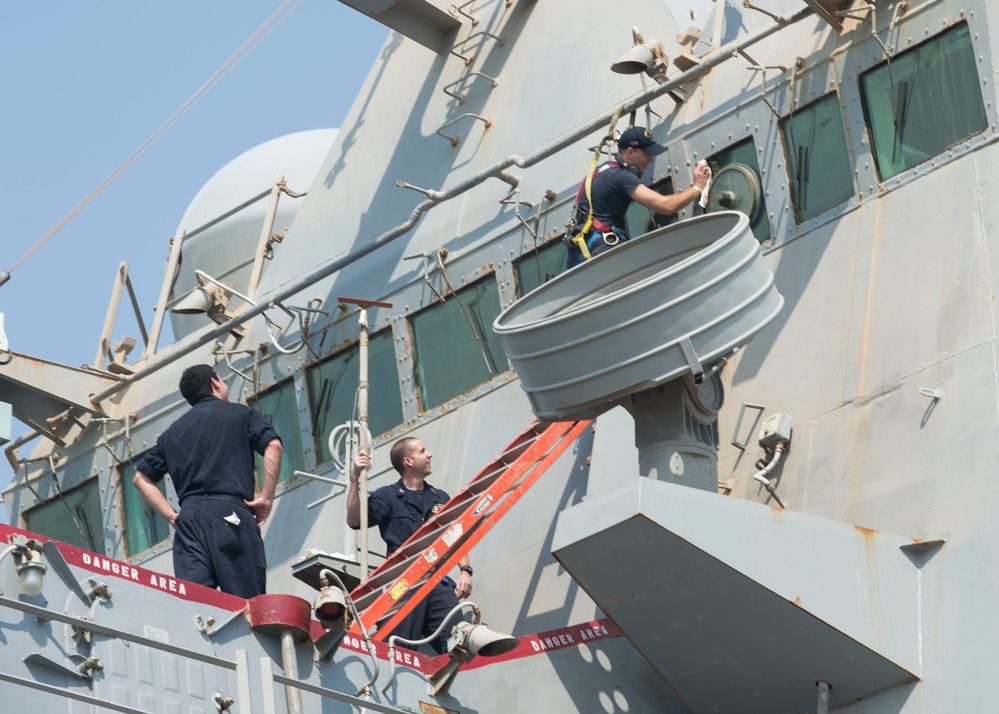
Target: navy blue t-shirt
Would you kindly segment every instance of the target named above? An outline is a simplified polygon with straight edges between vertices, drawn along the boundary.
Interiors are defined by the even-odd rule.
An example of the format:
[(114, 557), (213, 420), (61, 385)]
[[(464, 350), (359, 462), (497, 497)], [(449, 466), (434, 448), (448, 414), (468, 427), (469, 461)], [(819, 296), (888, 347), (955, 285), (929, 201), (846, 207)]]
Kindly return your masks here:
[(188, 496), (211, 494), (225, 494), (252, 500), (254, 496), (255, 470), (254, 452), (262, 455), (270, 441), (280, 438), (275, 430), (258, 411), (241, 404), (224, 401), (212, 395), (200, 400), (164, 432), (136, 468), (156, 483), (167, 473), (171, 475), (181, 505)]
[(368, 514), (369, 524), (378, 526), (381, 535), (387, 546), (387, 554), (391, 554), (417, 530), (423, 523), (440, 510), (450, 497), (447, 493), (435, 488), (424, 482), (424, 489), (418, 491), (406, 489), (401, 480), (394, 484), (381, 487), (370, 494), (368, 500)]
[[(594, 209), (594, 219), (622, 230), (628, 235), (626, 221), (626, 212), (632, 201), (630, 194), (641, 182), (640, 177), (626, 168), (621, 160), (603, 163), (596, 169), (591, 184), (591, 193)], [(576, 227), (581, 229), (587, 220), (589, 205), (585, 193), (585, 177), (576, 215)]]

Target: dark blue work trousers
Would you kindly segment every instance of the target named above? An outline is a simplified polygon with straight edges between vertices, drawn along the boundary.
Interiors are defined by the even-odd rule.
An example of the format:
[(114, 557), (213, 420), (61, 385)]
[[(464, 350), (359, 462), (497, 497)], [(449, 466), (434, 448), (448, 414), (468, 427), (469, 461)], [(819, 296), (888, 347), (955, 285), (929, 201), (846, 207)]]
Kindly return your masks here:
[(239, 497), (192, 496), (184, 500), (175, 525), (173, 556), (175, 576), (186, 580), (244, 598), (250, 598), (264, 593), (266, 588), (266, 561), (263, 541), (252, 511)]
[[(443, 578), (417, 606), (390, 633), (411, 641), (424, 639), (436, 630), (447, 615), (459, 602), (455, 592), (455, 582), (449, 578)], [(438, 637), (428, 644), (439, 654), (444, 654), (447, 650), (447, 641), (454, 624), (465, 619), (459, 611), (449, 622)]]

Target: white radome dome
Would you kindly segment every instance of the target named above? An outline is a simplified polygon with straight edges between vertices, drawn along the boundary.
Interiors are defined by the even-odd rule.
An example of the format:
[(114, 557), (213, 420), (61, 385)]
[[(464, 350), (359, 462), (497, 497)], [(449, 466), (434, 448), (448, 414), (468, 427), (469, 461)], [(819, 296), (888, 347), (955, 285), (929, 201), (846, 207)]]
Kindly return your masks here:
[[(270, 190), (278, 176), (283, 176), (288, 189), (301, 194), (308, 190), (334, 142), (340, 129), (318, 129), (295, 133), (273, 139), (248, 150), (228, 163), (206, 182), (190, 203), (182, 218), (175, 234), (187, 236), (257, 195)], [(270, 201), (264, 198), (213, 226), (185, 239), (182, 251), (182, 261), (171, 296), (175, 300), (189, 292), (196, 285), (195, 268), (245, 291), (264, 220)], [(302, 199), (294, 199), (282, 194), (272, 232), (282, 232), (289, 226), (302, 203)], [(170, 314), (174, 337), (178, 339), (205, 326), (205, 316)]]

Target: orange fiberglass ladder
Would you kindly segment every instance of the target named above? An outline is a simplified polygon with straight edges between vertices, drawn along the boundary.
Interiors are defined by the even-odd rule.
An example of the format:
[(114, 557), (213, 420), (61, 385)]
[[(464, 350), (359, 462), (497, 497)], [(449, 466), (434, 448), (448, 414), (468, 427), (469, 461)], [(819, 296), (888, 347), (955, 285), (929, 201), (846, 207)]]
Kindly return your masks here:
[[(521, 497), (552, 463), (572, 444), (591, 422), (578, 421), (543, 424), (535, 422), (520, 434), (434, 516), (426, 522), (364, 581), (351, 592), (351, 597), (368, 628), (384, 619), (372, 639), (384, 641), (399, 622), (414, 609), (436, 584), (436, 572), (448, 573), (458, 562)], [(400, 600), (409, 591), (411, 596)], [(356, 622), (351, 630), (358, 631)]]

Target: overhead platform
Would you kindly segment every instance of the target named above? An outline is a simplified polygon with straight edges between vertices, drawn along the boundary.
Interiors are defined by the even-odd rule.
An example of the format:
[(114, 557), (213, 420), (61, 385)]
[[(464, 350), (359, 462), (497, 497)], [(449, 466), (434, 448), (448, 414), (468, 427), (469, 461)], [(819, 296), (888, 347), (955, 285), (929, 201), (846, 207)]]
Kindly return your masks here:
[(443, 9), (444, 3), (427, 0), (340, 0), (343, 4), (347, 5), (439, 54), (444, 54), (448, 48), (447, 42), (461, 24), (458, 20)]
[(590, 498), (560, 515), (552, 549), (556, 558), (693, 712), (738, 712), (742, 714), (775, 714), (816, 711), (817, 681), (830, 682), (833, 707), (918, 679), (918, 572), (934, 554), (940, 542), (930, 544), (654, 480), (641, 478), (604, 496)]
[(106, 416), (100, 408), (92, 403), (90, 397), (104, 390), (117, 381), (113, 377), (98, 372), (79, 369), (15, 353), (7, 353), (9, 360), (0, 365), (0, 401), (12, 405), (13, 416), (60, 444), (72, 425), (72, 421), (58, 418), (71, 408), (98, 415)]

